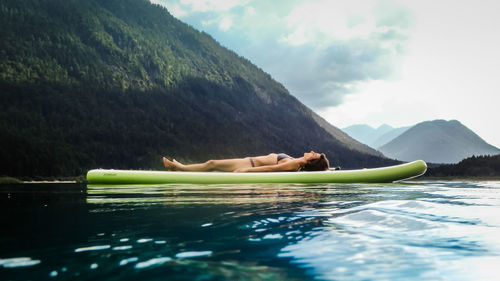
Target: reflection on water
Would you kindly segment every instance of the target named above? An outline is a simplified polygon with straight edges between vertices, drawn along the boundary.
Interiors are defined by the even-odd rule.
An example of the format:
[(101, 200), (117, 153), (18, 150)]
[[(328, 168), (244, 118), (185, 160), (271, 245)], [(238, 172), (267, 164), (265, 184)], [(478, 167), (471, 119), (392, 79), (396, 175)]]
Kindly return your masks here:
[(292, 186), (290, 185), (211, 185), (207, 186), (191, 185), (137, 185), (121, 186), (89, 185), (87, 188), (89, 196), (88, 195), (87, 202), (95, 204), (103, 203), (130, 204), (140, 205), (144, 203), (147, 205), (156, 204), (180, 205), (181, 204), (248, 204), (271, 203), (277, 204), (285, 202), (316, 202), (321, 201), (324, 194), (341, 198), (345, 198), (360, 193), (368, 193), (371, 191), (366, 191), (348, 188), (350, 187), (346, 185), (335, 189), (330, 189), (328, 185), (307, 186), (301, 185)]
[(3, 229), (0, 238), (0, 280), (14, 280), (73, 279), (77, 277), (92, 280), (134, 280), (138, 279), (201, 280), (398, 280), (493, 280), (500, 272), (500, 237), (500, 182), (426, 182), (377, 185), (142, 185), (121, 186), (53, 184), (0, 186), (0, 222)]

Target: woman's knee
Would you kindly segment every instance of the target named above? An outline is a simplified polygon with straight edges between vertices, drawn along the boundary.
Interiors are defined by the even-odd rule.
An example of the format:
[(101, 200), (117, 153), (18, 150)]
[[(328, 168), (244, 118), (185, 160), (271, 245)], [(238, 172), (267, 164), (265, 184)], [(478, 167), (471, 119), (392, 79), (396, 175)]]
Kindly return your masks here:
[(213, 169), (216, 168), (216, 160), (209, 160), (205, 162), (205, 166), (209, 169)]

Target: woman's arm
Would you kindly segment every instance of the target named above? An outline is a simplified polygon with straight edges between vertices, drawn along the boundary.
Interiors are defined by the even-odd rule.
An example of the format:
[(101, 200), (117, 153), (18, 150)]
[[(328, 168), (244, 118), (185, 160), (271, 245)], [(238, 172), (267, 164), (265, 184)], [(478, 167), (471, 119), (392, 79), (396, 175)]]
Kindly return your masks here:
[(300, 167), (300, 165), (297, 161), (293, 160), (291, 161), (287, 161), (283, 163), (274, 165), (268, 165), (255, 167), (247, 168), (241, 168), (234, 171), (235, 172), (273, 172), (294, 171), (298, 171)]

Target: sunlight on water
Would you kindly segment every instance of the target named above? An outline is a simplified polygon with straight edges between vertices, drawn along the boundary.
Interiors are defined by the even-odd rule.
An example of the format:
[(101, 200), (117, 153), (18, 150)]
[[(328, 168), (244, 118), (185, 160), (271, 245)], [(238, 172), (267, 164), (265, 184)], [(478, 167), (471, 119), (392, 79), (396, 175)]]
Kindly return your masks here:
[(170, 257), (162, 257), (158, 258), (155, 258), (142, 262), (137, 263), (134, 268), (141, 269), (157, 265), (161, 265), (172, 260)]
[(27, 257), (18, 257), (16, 258), (0, 259), (0, 265), (4, 267), (5, 268), (13, 268), (22, 267), (33, 266), (38, 264), (41, 262), (38, 260), (32, 260), (31, 258)]
[(212, 253), (212, 251), (190, 251), (188, 252), (182, 252), (175, 255), (176, 258), (190, 258), (195, 257), (210, 256)]
[(155, 185), (115, 186), (90, 185), (81, 191), (71, 186), (54, 193), (54, 186), (15, 188), (3, 187), (0, 214), (6, 230), (0, 237), (0, 280), (86, 279), (147, 280), (168, 276), (170, 280), (411, 280), (494, 280), (500, 273), (500, 182), (458, 182), (412, 182), (392, 184), (306, 185)]
[[(427, 196), (410, 200), (387, 200), (366, 204), (352, 208), (323, 210), (331, 215), (327, 220), (327, 227), (315, 230), (308, 238), (287, 246), (280, 253), (280, 257), (292, 257), (294, 262), (313, 271), (323, 279), (340, 280), (355, 280), (379, 278), (414, 280), (435, 280), (445, 277), (449, 280), (491, 280), (500, 273), (500, 269), (495, 264), (500, 264), (500, 220), (497, 214), (500, 206), (500, 184), (473, 185), (458, 183), (446, 184), (428, 184)], [(408, 186), (407, 192), (416, 190)]]
[(103, 245), (101, 246), (96, 246), (86, 247), (75, 249), (74, 253), (89, 251), (96, 251), (100, 250), (109, 249), (110, 247), (110, 245)]

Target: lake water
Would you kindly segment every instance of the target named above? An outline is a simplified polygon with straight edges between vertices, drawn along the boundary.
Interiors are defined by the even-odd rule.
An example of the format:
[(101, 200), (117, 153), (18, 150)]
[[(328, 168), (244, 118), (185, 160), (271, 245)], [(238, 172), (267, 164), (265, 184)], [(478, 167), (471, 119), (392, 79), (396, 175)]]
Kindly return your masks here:
[(32, 184), (0, 186), (0, 280), (164, 280), (498, 280), (500, 275), (500, 182), (411, 182), (394, 184), (304, 185), (211, 185), (87, 186), (79, 184)]

